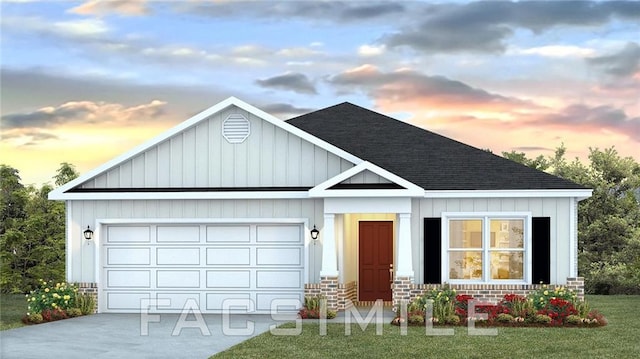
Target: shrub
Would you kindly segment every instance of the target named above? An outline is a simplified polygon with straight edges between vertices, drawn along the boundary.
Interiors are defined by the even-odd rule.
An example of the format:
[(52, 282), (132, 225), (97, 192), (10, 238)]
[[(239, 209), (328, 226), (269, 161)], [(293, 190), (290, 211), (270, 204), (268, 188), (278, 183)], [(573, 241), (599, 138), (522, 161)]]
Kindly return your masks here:
[[(321, 305), (323, 300), (326, 299), (322, 296), (305, 296), (304, 307), (298, 312), (299, 316), (303, 319), (316, 319), (320, 318)], [(326, 317), (328, 319), (332, 319), (337, 316), (337, 312), (333, 310), (327, 310)]]
[(542, 309), (538, 311), (538, 314), (543, 314), (547, 315), (552, 318), (552, 324), (557, 325), (561, 325), (564, 321), (567, 316), (572, 315), (577, 315), (578, 311), (574, 307), (572, 303), (566, 300), (558, 298), (550, 300), (548, 304)]
[(413, 315), (409, 315), (408, 323), (415, 324), (423, 324), (425, 321), (425, 319), (423, 315), (417, 314), (411, 314)]
[(514, 317), (510, 314), (505, 313), (501, 313), (496, 317), (496, 321), (503, 323), (509, 323), (514, 322)]
[(536, 290), (530, 293), (529, 296), (532, 300), (533, 305), (537, 311), (538, 310), (545, 308), (549, 303), (552, 299), (562, 299), (573, 303), (577, 300), (577, 296), (574, 291), (561, 286), (561, 287), (550, 288), (548, 285), (543, 285), (542, 288)]
[(76, 293), (75, 298), (75, 302), (77, 309), (78, 307), (83, 315), (93, 314), (95, 309), (95, 299), (93, 295), (88, 293)]
[(536, 323), (543, 324), (550, 324), (552, 320), (552, 318), (547, 315), (541, 314), (536, 314), (534, 318), (534, 322)]
[(54, 321), (55, 321), (68, 318), (68, 317), (64, 310), (58, 309), (49, 310), (51, 309), (46, 309), (41, 312), (43, 320), (47, 322)]
[(77, 292), (75, 285), (64, 282), (54, 284), (52, 281), (48, 281), (40, 280), (40, 286), (25, 296), (28, 304), (28, 313), (40, 313), (46, 310), (54, 310), (58, 309), (63, 311), (67, 309), (75, 306), (75, 296)]
[(447, 324), (455, 325), (459, 324), (461, 320), (460, 317), (454, 314), (453, 314), (446, 317), (445, 316), (444, 322)]
[(67, 315), (70, 317), (75, 317), (82, 316), (83, 314), (80, 308), (71, 308), (67, 310)]
[(23, 318), (23, 322), (25, 322), (25, 324), (29, 323), (38, 324), (43, 322), (43, 316), (39, 313), (33, 313), (28, 315)]
[(583, 321), (581, 317), (577, 315), (570, 315), (565, 318), (565, 323), (573, 325), (577, 325), (582, 323)]

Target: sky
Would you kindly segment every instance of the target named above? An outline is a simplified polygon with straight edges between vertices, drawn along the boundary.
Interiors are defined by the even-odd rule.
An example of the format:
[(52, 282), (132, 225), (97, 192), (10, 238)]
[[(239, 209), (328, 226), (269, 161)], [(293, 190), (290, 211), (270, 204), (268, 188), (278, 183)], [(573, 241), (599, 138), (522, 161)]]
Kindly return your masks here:
[(180, 1), (121, 0), (117, 1), (52, 1), (2, 0), (0, 7), (0, 162), (18, 169), (24, 185), (50, 182), (61, 162), (73, 163), (82, 174), (150, 139), (229, 96), (234, 96), (284, 120), (321, 108), (348, 101), (482, 149), (524, 152), (529, 156), (548, 155), (564, 143), (568, 157), (586, 161), (590, 147), (603, 149), (614, 146), (620, 154), (640, 160), (640, 2), (549, 1), (545, 2), (425, 2), (315, 1), (255, 2), (190, 0)]

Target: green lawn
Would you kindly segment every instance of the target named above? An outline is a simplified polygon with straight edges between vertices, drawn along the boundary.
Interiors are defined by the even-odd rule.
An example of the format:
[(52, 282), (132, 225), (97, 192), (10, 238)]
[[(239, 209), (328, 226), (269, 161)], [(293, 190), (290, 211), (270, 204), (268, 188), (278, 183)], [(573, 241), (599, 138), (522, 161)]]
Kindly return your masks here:
[(357, 324), (352, 324), (352, 336), (344, 336), (344, 324), (329, 324), (327, 336), (320, 336), (318, 324), (304, 324), (302, 334), (298, 336), (276, 336), (266, 333), (231, 348), (211, 358), (302, 358), (411, 358), (416, 357), (445, 358), (640, 358), (640, 296), (588, 296), (587, 299), (592, 308), (604, 313), (609, 322), (608, 326), (596, 328), (498, 328), (498, 336), (468, 336), (466, 328), (456, 328), (454, 336), (426, 336), (424, 328), (410, 327), (407, 336), (401, 336), (398, 326), (385, 325), (383, 335), (377, 337), (373, 323), (363, 333)]
[(0, 294), (0, 330), (5, 330), (22, 326), (21, 318), (26, 314), (27, 306), (26, 300), (24, 294)]

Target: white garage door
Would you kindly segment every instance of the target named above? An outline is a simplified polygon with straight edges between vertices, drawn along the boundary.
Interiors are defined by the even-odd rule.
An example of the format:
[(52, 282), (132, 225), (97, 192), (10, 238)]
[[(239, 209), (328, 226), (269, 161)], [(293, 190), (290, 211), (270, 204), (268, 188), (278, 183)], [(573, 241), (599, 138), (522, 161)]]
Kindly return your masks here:
[(267, 314), (274, 299), (303, 299), (304, 277), (303, 228), (302, 224), (188, 224), (182, 225), (146, 224), (142, 225), (109, 225), (106, 230), (106, 238), (102, 242), (102, 261), (100, 309), (104, 312), (139, 312), (142, 299), (170, 299), (170, 305), (150, 309), (159, 312), (176, 312), (195, 301), (202, 312), (218, 313), (233, 302), (228, 299), (240, 299), (253, 306), (248, 310)]

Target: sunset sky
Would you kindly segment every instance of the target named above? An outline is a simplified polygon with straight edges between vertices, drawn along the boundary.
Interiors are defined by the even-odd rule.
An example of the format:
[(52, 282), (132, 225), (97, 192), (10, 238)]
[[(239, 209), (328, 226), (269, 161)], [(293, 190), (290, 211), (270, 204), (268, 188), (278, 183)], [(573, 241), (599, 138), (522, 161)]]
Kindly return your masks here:
[(620, 154), (640, 159), (640, 2), (376, 2), (354, 1), (335, 2), (143, 1), (1, 1), (1, 121), (0, 162), (18, 168), (24, 184), (49, 182), (61, 162), (71, 162), (82, 174), (232, 95), (282, 119), (348, 101), (495, 153), (514, 150), (533, 156), (550, 154), (564, 142), (568, 156), (585, 159), (590, 147), (608, 148), (614, 145)]

